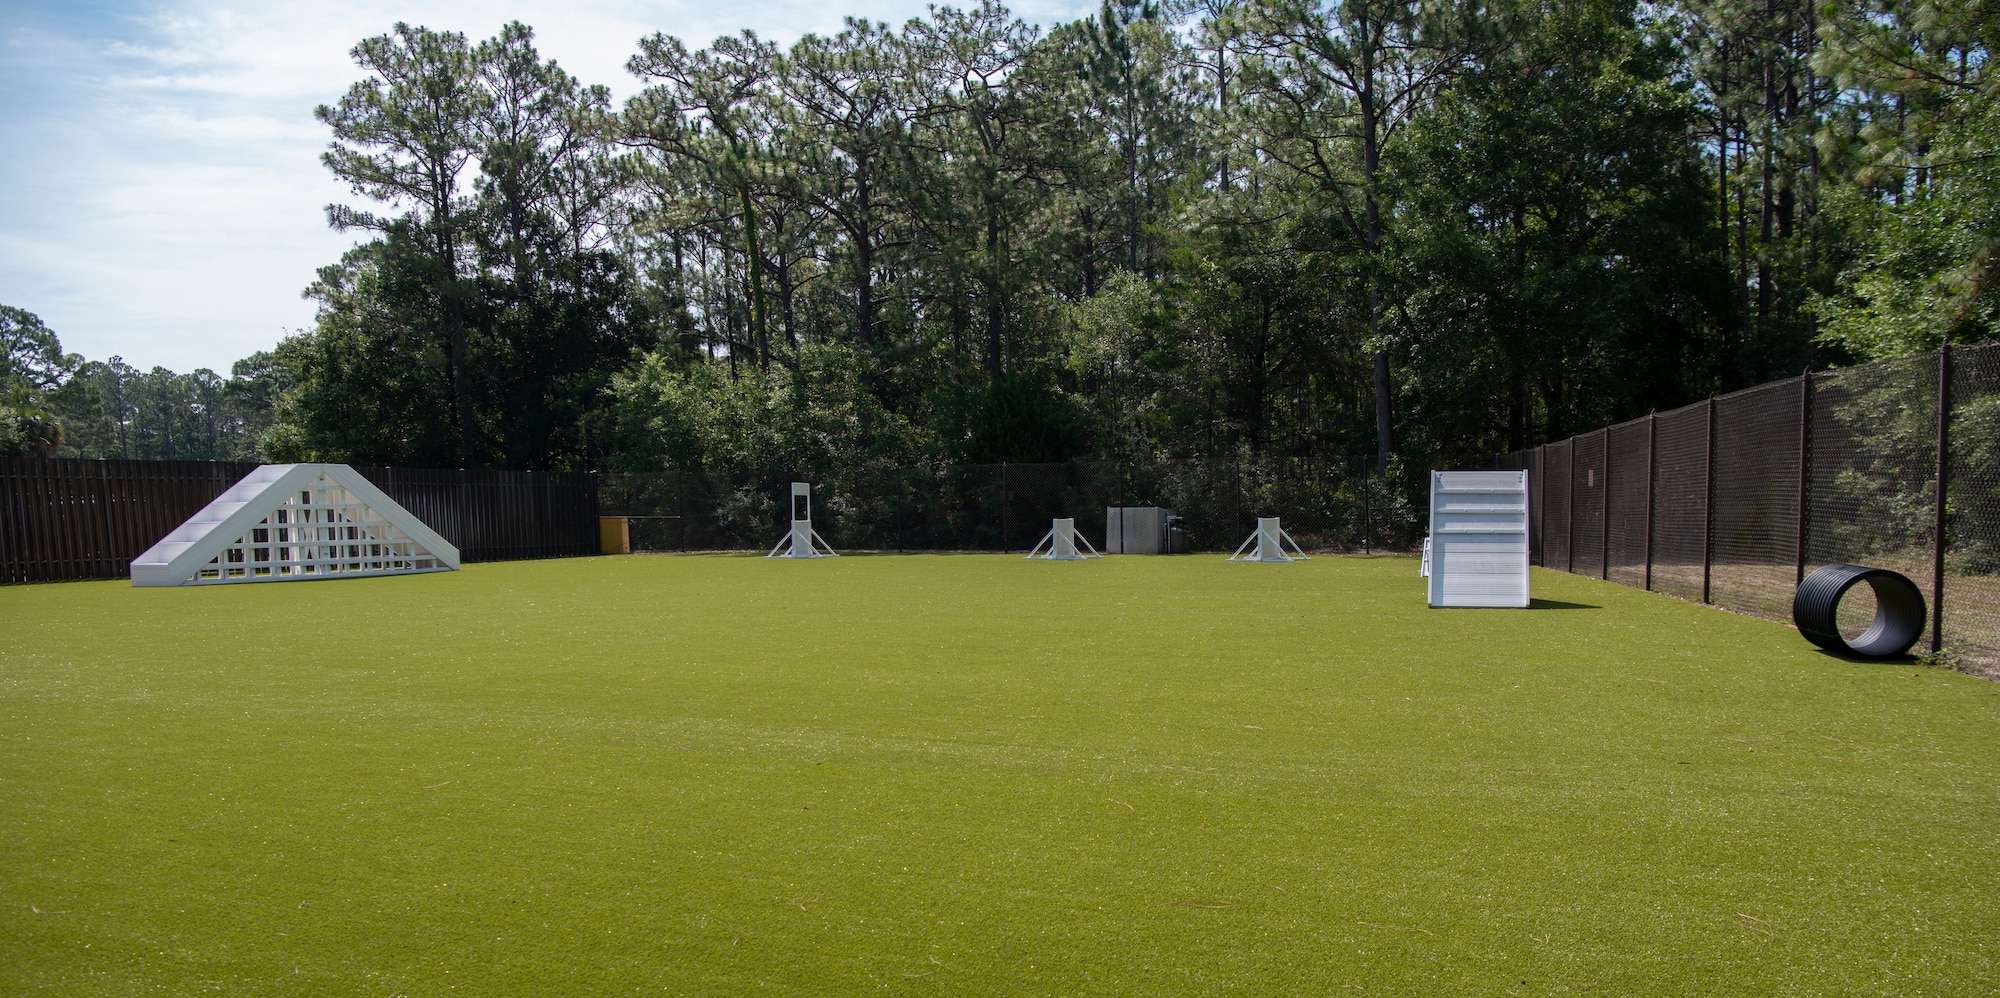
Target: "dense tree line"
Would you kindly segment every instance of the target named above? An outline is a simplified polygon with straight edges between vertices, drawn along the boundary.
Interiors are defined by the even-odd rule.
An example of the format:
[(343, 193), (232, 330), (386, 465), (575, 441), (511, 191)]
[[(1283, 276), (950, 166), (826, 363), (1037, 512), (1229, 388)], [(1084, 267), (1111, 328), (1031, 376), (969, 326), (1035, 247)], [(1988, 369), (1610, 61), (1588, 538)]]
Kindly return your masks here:
[(486, 41), (404, 25), (353, 50), (365, 78), (317, 115), (334, 137), (324, 161), (359, 203), (329, 207), (329, 222), (363, 239), (311, 286), (318, 324), (220, 375), (147, 372), (67, 356), (33, 315), (6, 312), (9, 448), (98, 455), (320, 459), (435, 466), (746, 470), (957, 462), (1220, 458), (1354, 473), (1471, 460), (1795, 372), (1993, 337), (2000, 328), (2000, 84), (1989, 67), (2000, 26), (1995, 0), (1689, 0), (1654, 6), (1627, 0), (1108, 0), (1094, 17), (1040, 31), (993, 2), (890, 25), (860, 21), (782, 48), (747, 31), (696, 49), (665, 33), (642, 39), (627, 66), (644, 88), (621, 107), (542, 56), (519, 23)]
[(200, 460), (256, 460), (286, 376), (267, 352), (235, 363), (231, 378), (204, 368), (182, 376), (159, 366), (142, 372), (116, 356), (100, 363), (63, 350), (56, 334), (35, 314), (0, 305), (0, 454)]

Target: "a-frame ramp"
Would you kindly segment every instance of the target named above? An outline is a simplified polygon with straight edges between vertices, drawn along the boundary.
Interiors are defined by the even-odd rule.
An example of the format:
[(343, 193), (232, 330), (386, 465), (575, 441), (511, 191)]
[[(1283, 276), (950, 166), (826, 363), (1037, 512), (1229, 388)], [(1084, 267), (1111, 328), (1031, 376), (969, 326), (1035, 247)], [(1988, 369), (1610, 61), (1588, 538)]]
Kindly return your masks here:
[(133, 586), (170, 586), (300, 580), (457, 570), (461, 564), (457, 548), (346, 464), (293, 464), (260, 466), (131, 562)]

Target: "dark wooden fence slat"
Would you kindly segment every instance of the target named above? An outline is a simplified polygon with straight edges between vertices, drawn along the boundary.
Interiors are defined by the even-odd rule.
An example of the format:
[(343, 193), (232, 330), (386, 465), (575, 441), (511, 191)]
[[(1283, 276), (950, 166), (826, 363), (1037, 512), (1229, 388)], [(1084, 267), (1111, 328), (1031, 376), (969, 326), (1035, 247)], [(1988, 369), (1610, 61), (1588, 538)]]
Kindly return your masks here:
[[(0, 459), (0, 582), (126, 577), (130, 561), (256, 467), (255, 463), (52, 459)], [(597, 478), (589, 473), (550, 472), (454, 471), (431, 469), (356, 468), (460, 549), (463, 561), (580, 556), (596, 553)]]
[(80, 556), (84, 539), (77, 536), (69, 513), (74, 501), (71, 469), (66, 466), (56, 466), (49, 477), (48, 506), (49, 521), (61, 541), (51, 552), (50, 572), (57, 578), (76, 578), (80, 569)]

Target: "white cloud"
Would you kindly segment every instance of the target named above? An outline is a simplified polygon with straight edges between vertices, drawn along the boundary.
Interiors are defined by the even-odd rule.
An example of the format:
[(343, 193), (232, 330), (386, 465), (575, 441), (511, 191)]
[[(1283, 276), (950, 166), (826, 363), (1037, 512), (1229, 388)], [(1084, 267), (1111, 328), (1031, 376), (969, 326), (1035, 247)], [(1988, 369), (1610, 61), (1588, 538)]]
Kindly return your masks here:
[[(328, 138), (311, 109), (336, 100), (359, 75), (347, 54), (355, 42), (402, 21), (484, 38), (512, 19), (534, 26), (540, 52), (586, 82), (606, 84), (621, 101), (638, 88), (622, 67), (640, 38), (659, 30), (697, 45), (746, 27), (785, 43), (807, 32), (837, 30), (846, 12), (895, 23), (923, 12), (920, 0), (863, 0), (840, 6), (785, 0), (720, 5), (683, 2), (245, 2), (139, 2), (108, 14), (51, 1), (0, 15), (0, 142), (10, 153), (0, 159), (0, 302), (38, 312), (70, 349), (98, 360), (117, 353), (134, 365), (227, 370), (230, 363), (312, 322), (312, 304), (298, 297), (318, 268), (337, 259), (353, 238), (326, 228), (323, 207), (355, 200), (317, 162)], [(1022, 16), (1045, 23), (1095, 8), (1082, 0), (1037, 0), (1015, 8)]]

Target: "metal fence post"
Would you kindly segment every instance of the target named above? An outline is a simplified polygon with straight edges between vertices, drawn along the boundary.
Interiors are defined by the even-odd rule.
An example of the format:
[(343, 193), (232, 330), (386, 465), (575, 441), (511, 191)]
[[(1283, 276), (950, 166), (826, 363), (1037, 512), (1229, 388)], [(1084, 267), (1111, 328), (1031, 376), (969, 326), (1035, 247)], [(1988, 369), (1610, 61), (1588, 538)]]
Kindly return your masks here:
[(1008, 544), (1009, 508), (1010, 504), (1008, 490), (1008, 463), (1004, 461), (1001, 464), (1000, 489), (1001, 519), (1002, 532), (1001, 539), (1001, 550), (1008, 553), (1011, 549)]
[(1799, 455), (1795, 552), (1795, 586), (1803, 581), (1807, 557), (1808, 544), (1811, 455), (1812, 401), (1812, 372), (1809, 367), (1801, 375)]
[(1538, 521), (1537, 531), (1540, 542), (1540, 550), (1536, 552), (1535, 563), (1546, 568), (1546, 507), (1547, 503), (1546, 458), (1546, 443), (1537, 447), (1537, 480), (1541, 483), (1542, 499), (1537, 511)]
[(1575, 525), (1574, 484), (1576, 462), (1576, 436), (1567, 439), (1566, 458), (1566, 494), (1564, 523), (1566, 540), (1565, 563), (1565, 571), (1573, 574), (1575, 565), (1574, 555)]
[[(590, 470), (588, 480), (588, 490), (587, 494), (588, 510), (587, 518), (591, 527), (596, 528), (602, 515), (602, 499), (601, 495), (602, 481), (596, 470)], [(601, 542), (582, 548), (585, 552), (601, 549)], [(590, 539), (596, 542), (597, 536)]]
[(1656, 502), (1657, 462), (1656, 444), (1657, 440), (1657, 411), (1648, 414), (1648, 476), (1646, 498), (1644, 574), (1644, 589), (1651, 592), (1653, 579), (1654, 545), (1654, 510)]
[(1372, 495), (1373, 487), (1365, 464), (1361, 478), (1363, 493), (1363, 508), (1364, 518), (1362, 539), (1364, 548), (1364, 555), (1372, 554), (1370, 547), (1372, 532)]
[(1708, 605), (1711, 601), (1715, 483), (1715, 452), (1717, 429), (1715, 397), (1710, 396), (1707, 403), (1707, 429), (1705, 461), (1704, 539), (1703, 576), (1701, 602)]
[(1608, 547), (1610, 500), (1612, 494), (1610, 470), (1612, 466), (1610, 446), (1609, 426), (1598, 431), (1603, 435), (1601, 463), (1605, 472), (1604, 481), (1601, 485), (1600, 502), (1601, 523), (1600, 538), (1600, 578), (1608, 582), (1609, 549)]
[(1936, 444), (1937, 464), (1935, 502), (1933, 589), (1930, 651), (1935, 655), (1942, 650), (1942, 627), (1944, 612), (1945, 559), (1947, 539), (1947, 482), (1949, 463), (1949, 423), (1952, 404), (1951, 395), (1952, 359), (1949, 339), (1940, 348), (1939, 357), (1938, 414)]

